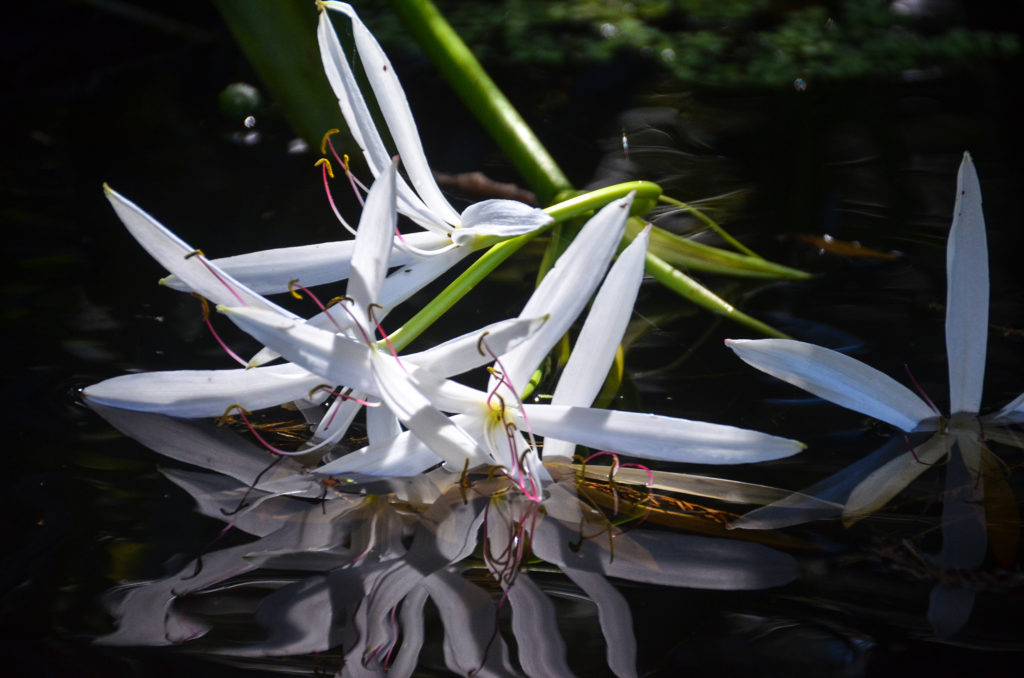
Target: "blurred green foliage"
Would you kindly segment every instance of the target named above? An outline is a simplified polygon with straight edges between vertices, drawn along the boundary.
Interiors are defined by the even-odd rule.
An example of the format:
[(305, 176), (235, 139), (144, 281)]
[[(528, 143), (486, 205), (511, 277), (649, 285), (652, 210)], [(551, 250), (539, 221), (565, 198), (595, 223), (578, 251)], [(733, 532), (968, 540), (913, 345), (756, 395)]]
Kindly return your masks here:
[[(730, 87), (734, 86), (799, 87), (813, 83), (877, 78), (892, 79), (913, 70), (968, 68), (1017, 54), (1020, 46), (1015, 35), (964, 29), (955, 14), (910, 16), (897, 10), (902, 5), (881, 0), (841, 0), (834, 2), (798, 2), (782, 0), (498, 0), (489, 2), (437, 0), (436, 4), (481, 61), (543, 66), (605, 60), (625, 52), (643, 55), (683, 83)], [(408, 44), (406, 35), (386, 4), (360, 3), (358, 8), (379, 39), (391, 49)]]

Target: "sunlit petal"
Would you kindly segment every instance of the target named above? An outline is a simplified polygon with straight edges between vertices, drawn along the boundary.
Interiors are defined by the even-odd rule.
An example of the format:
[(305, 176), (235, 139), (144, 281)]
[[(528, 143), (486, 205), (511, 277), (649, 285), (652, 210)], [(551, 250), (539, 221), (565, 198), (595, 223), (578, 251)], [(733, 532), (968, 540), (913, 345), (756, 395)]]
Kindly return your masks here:
[[(375, 176), (383, 172), (391, 161), (391, 155), (385, 146), (347, 59), (345, 51), (337, 37), (327, 12), (320, 12), (317, 34), (325, 74), (334, 91), (353, 138), (362, 149), (368, 165)], [(433, 213), (400, 175), (395, 181), (400, 211), (411, 218), (422, 227), (440, 234), (447, 234), (451, 229), (450, 225)], [(324, 3), (335, 9), (341, 9), (341, 3)]]
[[(620, 255), (610, 270), (596, 296), (568, 360), (557, 383), (551, 401), (551, 405), (590, 406), (598, 394), (611, 366), (631, 316), (643, 275), (645, 258), (650, 230), (648, 225)], [(574, 445), (567, 441), (545, 440), (545, 458), (559, 456), (568, 458), (573, 456)]]
[(501, 355), (530, 337), (546, 322), (547, 318), (517, 318), (498, 322), (440, 344), (420, 352), (402, 356), (403, 362), (426, 367), (437, 375), (452, 376), (460, 374), (492, 362), (493, 358), (489, 353), (481, 350), (481, 339), (485, 342), (488, 349), (496, 355)]
[(88, 386), (82, 393), (87, 402), (143, 412), (157, 412), (173, 416), (187, 418), (221, 416), (232, 404), (238, 404), (248, 410), (257, 410), (307, 398), (311, 390), (324, 382), (323, 377), (316, 376), (296, 365), (281, 365), (252, 369), (194, 370), (136, 373), (119, 376)]
[[(625, 198), (608, 204), (589, 220), (538, 286), (520, 313), (521, 318), (534, 318), (550, 314), (550, 320), (529, 340), (502, 357), (502, 363), (516, 391), (521, 393), (534, 370), (572, 324), (583, 309), (602, 278), (622, 236), (633, 198), (631, 194)], [(492, 389), (496, 382), (492, 377)]]
[(804, 448), (802, 443), (754, 431), (729, 426), (642, 413), (575, 407), (530, 404), (522, 407), (534, 433), (580, 444), (599, 450), (610, 451), (648, 459), (693, 463), (732, 464), (759, 462), (791, 456)]
[(935, 416), (930, 407), (909, 389), (883, 373), (839, 352), (804, 342), (780, 339), (726, 340), (726, 344), (744, 361), (760, 370), (834, 403), (889, 423), (905, 431), (912, 431), (921, 423)]
[(987, 246), (980, 185), (971, 157), (965, 153), (958, 175), (956, 203), (947, 248), (947, 311), (945, 328), (949, 370), (951, 403), (951, 414), (962, 412), (978, 413), (981, 401), (985, 367), (988, 328), (989, 283)]
[(204, 261), (194, 248), (183, 241), (143, 210), (104, 184), (105, 194), (123, 223), (132, 235), (155, 260), (178, 277), (192, 290), (216, 303), (234, 305), (245, 305), (272, 310), (286, 317), (296, 317), (292, 313), (274, 304), (215, 267), (208, 261)]
[[(314, 327), (301, 321), (282, 317), (268, 311), (243, 307), (232, 308), (221, 306), (217, 309), (226, 315), (243, 330), (270, 348), (329, 383), (340, 384), (362, 391), (376, 393), (376, 388), (370, 374), (369, 363), (371, 349), (344, 336)], [(344, 311), (334, 309), (340, 317)]]
[(462, 244), (477, 236), (490, 235), (506, 238), (523, 234), (551, 224), (554, 220), (542, 210), (514, 200), (491, 199), (472, 204), (464, 210), (461, 216), (461, 226), (452, 232), (452, 240), (457, 244)]
[(378, 303), (383, 282), (387, 273), (389, 256), (392, 248), (392, 234), (396, 226), (395, 189), (396, 163), (392, 162), (375, 180), (366, 198), (352, 254), (350, 275), (346, 291), (352, 302), (352, 311), (364, 326), (370, 327), (368, 311), (371, 304)]

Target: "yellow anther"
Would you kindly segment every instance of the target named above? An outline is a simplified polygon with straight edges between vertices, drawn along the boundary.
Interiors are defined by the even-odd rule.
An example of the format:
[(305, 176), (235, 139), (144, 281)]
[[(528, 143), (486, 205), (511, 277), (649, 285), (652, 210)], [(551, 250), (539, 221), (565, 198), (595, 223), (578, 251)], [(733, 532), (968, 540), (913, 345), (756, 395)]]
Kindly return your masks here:
[[(327, 147), (329, 142), (329, 137), (340, 132), (340, 130), (336, 128), (330, 129), (323, 135), (320, 148), (322, 154), (326, 155), (327, 151)], [(318, 6), (320, 6), (320, 2), (318, 1)], [(346, 158), (346, 164), (347, 162), (347, 156)]]
[[(480, 355), (487, 355), (488, 353), (484, 349), (484, 341), (489, 332), (485, 331), (481, 335), (477, 343), (477, 348)], [(487, 369), (491, 369), (490, 367)]]
[(190, 292), (191, 296), (192, 296), (199, 300), (202, 306), (202, 322), (208, 322), (210, 312), (208, 303), (206, 299), (200, 295), (194, 292)]
[(343, 154), (342, 157), (343, 164), (346, 174), (350, 173), (349, 172), (350, 164), (349, 154)]
[(315, 164), (316, 168), (325, 164), (328, 175), (333, 179), (334, 175), (332, 167), (330, 161), (326, 158), (320, 158)]
[(351, 298), (346, 296), (336, 296), (330, 300), (325, 304), (325, 308), (330, 308), (335, 305), (342, 302), (352, 302)]
[(249, 416), (251, 413), (238, 403), (234, 403), (226, 408), (223, 415), (216, 420), (218, 425), (225, 425), (231, 421), (231, 413), (236, 409), (245, 416)]
[(327, 8), (326, 3), (322, 0), (316, 0), (315, 4), (319, 13), (327, 10)]
[(195, 256), (205, 257), (204, 253), (199, 249), (195, 249), (184, 256), (185, 259), (189, 259)]
[(296, 291), (296, 284), (298, 283), (298, 279), (291, 279), (288, 284), (288, 289), (290, 293), (294, 298), (299, 299), (303, 299), (303, 297), (300, 293)]

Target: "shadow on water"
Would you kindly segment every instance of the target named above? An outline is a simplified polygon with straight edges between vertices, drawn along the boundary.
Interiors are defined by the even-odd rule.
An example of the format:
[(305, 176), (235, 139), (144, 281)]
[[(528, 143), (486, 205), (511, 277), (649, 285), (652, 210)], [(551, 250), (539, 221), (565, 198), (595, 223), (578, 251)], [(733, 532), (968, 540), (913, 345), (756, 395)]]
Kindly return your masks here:
[[(493, 644), (482, 661), (504, 662), (518, 643), (534, 642), (540, 654), (561, 638), (577, 675), (607, 675), (605, 649), (634, 634), (642, 675), (1013, 675), (1022, 648), (1019, 551), (1020, 450), (994, 446), (1009, 472), (1001, 506), (1011, 525), (995, 537), (1003, 552), (972, 573), (938, 573), (921, 554), (937, 551), (942, 474), (926, 474), (881, 515), (846, 530), (832, 521), (797, 528), (762, 546), (721, 530), (711, 516), (743, 513), (745, 507), (666, 494), (640, 526), (624, 532), (635, 552), (573, 571), (560, 549), (579, 540), (574, 530), (546, 518), (562, 536), (536, 535), (519, 599), (498, 607), (502, 588), (479, 550), (447, 552), (435, 543), (440, 525), (462, 510), (467, 543), (505, 515), (504, 539), (524, 520), (454, 495), (432, 507), (367, 502), (331, 491), (332, 501), (289, 499), (266, 513), (289, 528), (272, 538), (266, 525), (231, 531), (209, 548), (224, 522), (194, 512), (195, 499), (237, 501), (238, 488), (147, 450), (77, 403), (78, 387), (130, 371), (225, 365), (200, 323), (198, 303), (152, 284), (162, 273), (121, 228), (99, 189), (106, 180), (212, 256), (338, 238), (308, 152), (288, 152), (292, 135), (273, 104), (261, 104), (252, 129), (218, 111), (217, 96), (227, 83), (256, 80), (210, 8), (181, 8), (170, 25), (102, 11), (103, 3), (51, 3), (20, 8), (5, 30), (3, 213), (7, 239), (2, 328), (8, 352), (2, 385), (8, 462), (0, 490), (7, 544), (0, 572), (0, 643), (15, 675), (151, 676), (336, 671), (348, 651), (359, 657), (367, 640), (338, 620), (370, 614), (373, 601), (358, 594), (385, 575), (402, 585), (388, 592), (413, 611), (391, 663), (423, 632), (422, 674), (449, 675), (441, 630), (447, 617), (480, 622), (460, 630), (469, 645)], [(970, 148), (981, 174), (989, 232), (992, 297), (984, 411), (1000, 406), (1021, 391), (1024, 302), (1019, 292), (1021, 141), (1006, 94), (1020, 84), (1018, 71), (995, 76), (775, 94), (713, 90), (677, 93), (649, 81), (586, 116), (602, 139), (580, 138), (566, 121), (585, 114), (571, 104), (533, 116), (554, 150), (578, 149), (566, 164), (578, 185), (640, 177), (662, 182), (668, 193), (686, 200), (717, 196), (703, 204), (760, 254), (818, 275), (810, 282), (758, 285), (706, 278), (749, 310), (797, 338), (844, 350), (889, 374), (902, 375), (904, 362), (932, 397), (945, 392), (944, 249), (959, 155)], [(757, 467), (695, 471), (790, 489), (806, 487), (893, 439), (892, 431), (749, 370), (722, 347), (721, 339), (746, 333), (686, 307), (663, 289), (645, 285), (633, 326), (621, 407), (735, 424), (805, 440), (808, 453)], [(689, 589), (678, 567), (695, 530), (713, 534), (726, 549), (776, 554), (785, 572), (756, 592)], [(163, 595), (115, 594), (137, 621), (119, 630), (143, 645), (213, 629), (196, 643), (161, 651), (91, 644), (116, 630), (100, 596), (120, 583), (141, 580)], [(937, 643), (924, 615), (935, 584), (954, 584), (975, 591), (974, 612), (951, 642)], [(504, 309), (483, 294), (469, 296), (450, 323), (465, 330), (481, 323), (477, 306), (515, 312), (535, 269), (525, 257), (500, 272)], [(450, 173), (484, 168), (498, 179), (515, 179), (489, 149), (464, 152), (466, 135), (428, 139), (428, 153), (445, 155)], [(394, 521), (372, 567), (356, 545), (367, 527)], [(440, 86), (415, 57), (405, 57), (423, 75), (409, 91), (414, 109)], [(305, 519), (326, 527), (314, 556), (295, 535)], [(629, 611), (633, 624), (604, 625), (600, 605)], [(516, 604), (536, 611), (536, 629), (515, 629)], [(201, 583), (177, 588), (204, 549)], [(665, 213), (659, 224), (679, 231), (693, 228), (684, 215)], [(300, 657), (256, 657), (271, 646), (293, 648)], [(245, 347), (249, 339), (224, 327), (229, 342)], [(392, 628), (373, 626), (368, 633), (387, 637)], [(294, 611), (296, 628), (279, 621)]]

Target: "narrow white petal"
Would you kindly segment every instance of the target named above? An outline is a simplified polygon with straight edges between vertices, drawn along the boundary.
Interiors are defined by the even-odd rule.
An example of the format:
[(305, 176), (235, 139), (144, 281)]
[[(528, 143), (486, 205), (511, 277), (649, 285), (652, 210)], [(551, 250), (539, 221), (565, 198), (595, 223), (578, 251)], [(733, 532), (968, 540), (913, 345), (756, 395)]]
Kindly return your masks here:
[[(547, 318), (516, 318), (498, 322), (448, 341), (423, 351), (402, 356), (403, 362), (426, 368), (437, 375), (450, 376), (458, 375), (492, 362), (494, 358), (489, 354), (501, 355), (526, 340), (541, 327)], [(481, 349), (481, 340), (485, 343), (490, 352)]]
[[(375, 177), (383, 172), (391, 161), (391, 155), (387, 150), (348, 62), (345, 51), (337, 37), (327, 12), (320, 12), (317, 34), (325, 73), (338, 99), (341, 110), (355, 141), (362, 149), (368, 165)], [(402, 177), (397, 177), (398, 211), (408, 216), (421, 226), (442, 234), (452, 230), (449, 224), (431, 212)], [(342, 3), (326, 3), (333, 9), (342, 10)]]
[[(383, 308), (377, 310), (377, 320), (382, 321), (393, 308), (407, 299), (442, 274), (469, 253), (469, 248), (457, 248), (424, 260), (416, 261), (395, 271), (384, 280), (378, 302)], [(329, 310), (310, 317), (307, 321), (312, 326), (331, 331), (348, 330), (354, 327), (354, 323), (349, 315), (338, 309)], [(250, 360), (250, 366), (260, 366), (279, 357), (279, 353), (265, 347)], [(424, 234), (434, 238), (438, 237), (431, 234)]]
[[(307, 288), (348, 279), (355, 240), (350, 239), (247, 253), (209, 260), (219, 269), (259, 294), (283, 293), (289, 290), (289, 283), (296, 279)], [(435, 233), (415, 231), (401, 236), (408, 244), (422, 251), (433, 251), (450, 245), (450, 238)], [(419, 259), (405, 250), (395, 247), (392, 251), (389, 262), (390, 266), (404, 266)], [(171, 275), (159, 281), (164, 285), (180, 291), (192, 291), (177, 275)]]
[(395, 189), (396, 163), (392, 162), (385, 171), (378, 176), (371, 187), (365, 202), (352, 255), (350, 276), (346, 292), (353, 302), (352, 310), (369, 327), (368, 309), (370, 305), (379, 303), (381, 287), (387, 273), (389, 256), (392, 246), (392, 234), (396, 226)]
[(313, 470), (316, 475), (358, 478), (362, 476), (389, 477), (406, 477), (415, 476), (440, 463), (441, 459), (409, 431), (405, 431), (397, 437), (356, 450)]
[[(552, 405), (590, 406), (598, 394), (612, 364), (630, 318), (643, 277), (645, 260), (650, 230), (648, 225), (619, 256), (599, 290), (557, 384), (551, 401)], [(547, 460), (556, 457), (572, 458), (575, 447), (571, 442), (549, 439), (545, 443), (544, 455)]]
[(514, 200), (491, 199), (476, 203), (466, 208), (461, 215), (461, 226), (452, 232), (452, 240), (457, 244), (462, 244), (477, 236), (490, 235), (506, 238), (524, 234), (553, 223), (553, 219), (542, 210)]
[(285, 316), (296, 317), (293, 313), (264, 298), (202, 258), (195, 249), (135, 204), (105, 184), (103, 190), (121, 221), (143, 248), (166, 269), (180, 278), (195, 292), (218, 304), (240, 304), (273, 310)]
[[(602, 278), (622, 236), (633, 197), (631, 193), (626, 197), (608, 204), (587, 222), (541, 282), (523, 308), (520, 317), (529, 318), (550, 315), (550, 319), (533, 337), (502, 357), (502, 364), (517, 393), (522, 393), (530, 376), (550, 350), (565, 333), (585, 306)], [(492, 376), (492, 388), (495, 381)]]
[(980, 407), (983, 385), (987, 346), (989, 291), (988, 256), (980, 186), (970, 154), (965, 153), (958, 175), (957, 190), (953, 221), (947, 247), (947, 295), (946, 338), (950, 380), (951, 414), (959, 412), (977, 413)]
[(366, 417), (367, 437), (371, 444), (390, 441), (402, 433), (401, 427), (397, 418), (386, 406), (366, 407)]
[(376, 393), (376, 388), (370, 374), (369, 360), (371, 349), (344, 336), (314, 327), (307, 323), (280, 317), (276, 314), (263, 310), (244, 307), (232, 308), (221, 306), (217, 309), (225, 314), (243, 330), (292, 362), (321, 377), (321, 381), (343, 385), (362, 391)]
[(453, 468), (461, 469), (467, 459), (474, 465), (481, 458), (482, 452), (475, 440), (449, 418), (440, 412), (417, 387), (395, 358), (376, 353), (370, 362), (376, 388), (384, 403), (415, 436), (428, 445), (433, 452)]
[(803, 342), (779, 339), (747, 340), (727, 340), (726, 344), (743, 360), (754, 367), (831, 402), (889, 423), (905, 431), (912, 431), (922, 422), (936, 415), (924, 401), (903, 385), (883, 373), (839, 352)]
[(642, 413), (549, 405), (523, 405), (523, 412), (535, 434), (573, 442), (598, 450), (615, 452), (643, 458), (692, 463), (733, 464), (757, 462), (788, 457), (801, 451), (804, 446), (799, 442), (749, 430), (722, 425)]
[(172, 416), (188, 418), (221, 416), (232, 404), (238, 404), (249, 410), (257, 410), (308, 397), (310, 390), (323, 383), (324, 379), (296, 365), (288, 364), (254, 369), (168, 371), (122, 375), (90, 386), (82, 392), (88, 402), (119, 408), (145, 412), (158, 412)]
[(1024, 393), (1022, 393), (995, 414), (986, 417), (986, 420), (993, 420), (1002, 423), (1012, 423), (1024, 421)]
[(915, 448), (914, 452), (909, 451), (892, 460), (866, 477), (850, 494), (844, 512), (844, 519), (848, 521), (858, 519), (879, 509), (921, 474), (940, 461), (948, 454), (951, 442), (950, 435), (936, 434), (922, 444)]
[(416, 192), (431, 211), (452, 226), (459, 224), (459, 216), (441, 193), (426, 159), (416, 125), (403, 90), (392, 65), (381, 47), (350, 5), (338, 3), (329, 6), (349, 17), (352, 23), (353, 39), (368, 80), (400, 156)]

